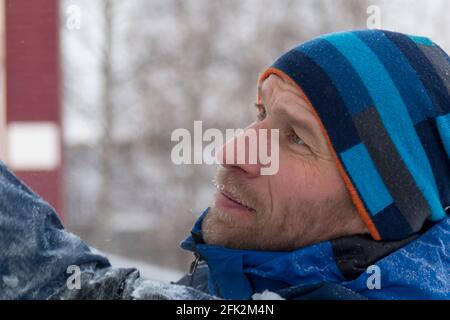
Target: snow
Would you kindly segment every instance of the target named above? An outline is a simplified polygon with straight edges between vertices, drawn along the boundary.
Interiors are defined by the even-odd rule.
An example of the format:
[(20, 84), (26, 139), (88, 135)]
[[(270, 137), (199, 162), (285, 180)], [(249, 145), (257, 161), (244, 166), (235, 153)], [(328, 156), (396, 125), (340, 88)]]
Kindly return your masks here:
[(134, 284), (133, 290), (131, 294), (131, 298), (139, 300), (221, 300), (218, 297), (212, 296), (201, 291), (188, 287), (181, 285), (163, 283), (159, 281), (149, 280), (139, 280)]
[(277, 294), (268, 290), (266, 290), (261, 293), (256, 293), (252, 296), (252, 300), (286, 300)]
[(12, 288), (16, 288), (18, 286), (19, 280), (16, 276), (10, 275), (6, 276), (3, 276), (2, 279), (5, 284), (9, 287)]
[(171, 285), (157, 281), (151, 280), (145, 280), (140, 282), (138, 286), (136, 286), (132, 294), (133, 298), (138, 300), (143, 299), (149, 299), (149, 297), (156, 299), (160, 298), (163, 299), (177, 300), (186, 299), (186, 287), (182, 286), (175, 285)]

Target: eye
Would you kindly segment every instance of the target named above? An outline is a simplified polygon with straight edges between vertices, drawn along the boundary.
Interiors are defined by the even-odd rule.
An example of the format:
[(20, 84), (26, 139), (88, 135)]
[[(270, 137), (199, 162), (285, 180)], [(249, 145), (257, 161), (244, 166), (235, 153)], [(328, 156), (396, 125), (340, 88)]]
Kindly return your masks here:
[(255, 107), (258, 109), (258, 113), (257, 117), (258, 121), (261, 121), (265, 119), (266, 117), (266, 110), (263, 104), (255, 103)]
[(293, 131), (292, 130), (288, 136), (290, 142), (294, 144), (301, 145), (305, 145), (305, 143), (298, 135)]

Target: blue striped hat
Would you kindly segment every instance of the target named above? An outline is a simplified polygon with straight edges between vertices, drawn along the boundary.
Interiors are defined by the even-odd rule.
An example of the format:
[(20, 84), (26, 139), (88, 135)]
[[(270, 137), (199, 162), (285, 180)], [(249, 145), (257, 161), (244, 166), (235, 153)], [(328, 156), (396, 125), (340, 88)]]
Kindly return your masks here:
[(275, 74), (294, 83), (312, 108), (332, 151), (341, 175), (356, 207), (375, 240), (396, 240), (403, 239), (421, 230), (425, 223), (438, 221), (446, 216), (446, 209), (450, 204), (450, 58), (441, 48), (427, 38), (379, 30), (362, 30), (325, 35), (296, 47), (282, 56), (259, 77), (260, 84), (271, 74)]

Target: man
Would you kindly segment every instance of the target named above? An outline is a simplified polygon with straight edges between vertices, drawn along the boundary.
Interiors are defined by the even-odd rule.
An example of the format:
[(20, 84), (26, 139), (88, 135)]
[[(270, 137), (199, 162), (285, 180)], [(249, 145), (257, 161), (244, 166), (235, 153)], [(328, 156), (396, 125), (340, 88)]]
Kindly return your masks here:
[[(259, 82), (257, 120), (245, 130), (279, 129), (279, 141), (268, 141), (279, 144), (279, 171), (273, 175), (260, 175), (262, 162), (237, 164), (225, 160), (237, 144), (232, 141), (224, 145), (218, 157), (223, 161), (216, 178), (218, 191), (212, 205), (200, 216), (189, 237), (180, 245), (196, 255), (190, 273), (176, 284), (168, 285), (140, 279), (137, 270), (112, 268), (104, 257), (91, 251), (80, 239), (64, 231), (52, 210), (13, 176), (5, 167), (1, 166), (0, 225), (1, 265), (0, 298), (80, 298), (113, 299), (143, 298), (158, 299), (251, 299), (255, 294), (269, 290), (286, 299), (450, 299), (449, 253), (450, 221), (445, 214), (450, 205), (450, 58), (429, 39), (390, 32), (365, 30), (327, 35), (303, 44), (283, 55), (261, 75)], [(66, 284), (68, 265), (78, 265), (81, 269), (81, 289), (75, 290)]]

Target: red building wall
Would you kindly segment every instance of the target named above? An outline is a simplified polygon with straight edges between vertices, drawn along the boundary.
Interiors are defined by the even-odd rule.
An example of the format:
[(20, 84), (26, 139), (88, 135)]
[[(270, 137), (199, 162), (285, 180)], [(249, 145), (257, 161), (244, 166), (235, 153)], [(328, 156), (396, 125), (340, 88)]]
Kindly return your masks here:
[[(58, 135), (56, 150), (62, 150), (61, 145), (60, 74), (59, 25), (59, 0), (5, 0), (5, 30), (6, 108), (6, 126), (16, 123), (27, 124), (53, 123), (57, 125)], [(50, 168), (41, 169), (32, 166), (15, 168), (14, 163), (8, 163), (17, 175), (54, 207), (62, 215), (62, 160)]]

